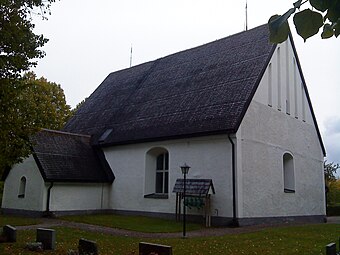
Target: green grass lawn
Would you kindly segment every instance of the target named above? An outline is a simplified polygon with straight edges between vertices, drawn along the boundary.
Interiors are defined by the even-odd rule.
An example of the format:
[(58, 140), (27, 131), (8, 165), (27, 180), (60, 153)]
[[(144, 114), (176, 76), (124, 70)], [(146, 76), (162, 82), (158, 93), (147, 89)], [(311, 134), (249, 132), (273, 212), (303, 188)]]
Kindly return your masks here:
[[(155, 233), (166, 232), (181, 232), (183, 226), (181, 222), (176, 222), (172, 220), (169, 220), (154, 218), (138, 216), (131, 216), (115, 215), (109, 214), (111, 215), (88, 215), (66, 216), (60, 218), (62, 219), (71, 221), (103, 226), (123, 229), (141, 232)], [(195, 230), (202, 228), (202, 226), (198, 224), (189, 223), (186, 225), (188, 231)]]
[(31, 218), (19, 216), (12, 216), (4, 215), (0, 214), (0, 226), (9, 225), (15, 226), (32, 225), (40, 223), (41, 221), (39, 218), (35, 219), (36, 218)]
[[(55, 228), (57, 243), (55, 252), (44, 252), (43, 254), (61, 254), (65, 255), (69, 249), (77, 249), (77, 243), (80, 237), (89, 239), (97, 242), (102, 255), (110, 254), (119, 255), (138, 255), (138, 242), (143, 241), (169, 245), (173, 246), (173, 255), (203, 255), (207, 254), (236, 255), (246, 254), (277, 255), (314, 255), (325, 254), (325, 245), (338, 240), (340, 233), (340, 225), (330, 224), (318, 224), (316, 225), (311, 225), (292, 227), (285, 227), (271, 228), (251, 233), (241, 234), (232, 234), (220, 237), (176, 239), (172, 238), (156, 239), (117, 237), (104, 234), (87, 232), (80, 230), (65, 228)], [(31, 242), (35, 241), (35, 231), (31, 230), (22, 230), (18, 232), (18, 242), (11, 244), (0, 244), (0, 254), (8, 255), (17, 254), (38, 254), (35, 252), (29, 252), (22, 249), (26, 242)]]

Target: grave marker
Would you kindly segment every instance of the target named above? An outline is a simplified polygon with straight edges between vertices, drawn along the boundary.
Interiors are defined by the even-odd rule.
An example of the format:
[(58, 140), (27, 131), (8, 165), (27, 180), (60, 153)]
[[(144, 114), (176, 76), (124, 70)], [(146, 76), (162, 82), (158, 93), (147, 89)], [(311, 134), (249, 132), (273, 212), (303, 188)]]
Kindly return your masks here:
[(79, 250), (79, 255), (85, 255), (89, 254), (94, 255), (98, 255), (98, 246), (97, 246), (96, 242), (82, 238), (79, 241), (78, 252)]
[(336, 255), (336, 245), (335, 243), (331, 243), (327, 245), (326, 248), (326, 255)]
[(3, 227), (3, 235), (5, 238), (7, 242), (16, 242), (16, 228), (10, 225), (7, 225)]
[(38, 227), (37, 232), (36, 242), (41, 242), (43, 245), (43, 249), (46, 250), (53, 250), (55, 249), (55, 245), (56, 237), (55, 230), (51, 229), (39, 228)]
[(172, 255), (172, 247), (163, 245), (149, 243), (141, 242), (139, 244), (139, 255)]

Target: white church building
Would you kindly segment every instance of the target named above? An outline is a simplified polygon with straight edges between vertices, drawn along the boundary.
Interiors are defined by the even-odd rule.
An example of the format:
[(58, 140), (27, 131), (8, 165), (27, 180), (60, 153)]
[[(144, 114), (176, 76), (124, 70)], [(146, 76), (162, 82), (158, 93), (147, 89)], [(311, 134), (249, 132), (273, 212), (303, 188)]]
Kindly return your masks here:
[(323, 163), (325, 151), (292, 37), (280, 45), (269, 44), (269, 34), (267, 25), (263, 25), (216, 41), (110, 74), (85, 102), (61, 131), (43, 130), (32, 138), (33, 151), (31, 156), (3, 175), (5, 181), (2, 207), (3, 213), (40, 214), (46, 213), (65, 214), (101, 212), (146, 215), (169, 218), (175, 215), (178, 195), (173, 191), (176, 181), (183, 178), (180, 168), (186, 162), (191, 168), (187, 176), (189, 180), (209, 180), (214, 192), (209, 193), (210, 203), (208, 207), (188, 207), (189, 218), (201, 219), (208, 208), (213, 225), (226, 225), (232, 222), (241, 225), (257, 224), (265, 222), (306, 221), (322, 222), (325, 218), (325, 187), (323, 173)]

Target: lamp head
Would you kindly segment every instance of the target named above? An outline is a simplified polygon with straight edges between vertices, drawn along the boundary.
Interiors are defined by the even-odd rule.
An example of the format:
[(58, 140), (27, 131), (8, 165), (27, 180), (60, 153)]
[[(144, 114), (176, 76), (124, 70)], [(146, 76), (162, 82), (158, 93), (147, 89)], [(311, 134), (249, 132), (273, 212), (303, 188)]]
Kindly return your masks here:
[(180, 166), (182, 173), (183, 174), (188, 174), (190, 167), (191, 166), (188, 166), (185, 162), (183, 166)]

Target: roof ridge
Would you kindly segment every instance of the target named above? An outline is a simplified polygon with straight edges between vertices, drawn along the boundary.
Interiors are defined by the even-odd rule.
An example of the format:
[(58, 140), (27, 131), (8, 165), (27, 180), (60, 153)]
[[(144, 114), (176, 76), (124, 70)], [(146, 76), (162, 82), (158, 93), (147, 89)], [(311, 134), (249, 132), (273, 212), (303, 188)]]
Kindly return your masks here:
[(60, 156), (64, 156), (76, 158), (86, 158), (88, 157), (84, 156), (81, 154), (75, 155), (77, 154), (63, 153), (65, 154), (59, 153), (55, 153), (45, 152), (41, 152), (33, 151), (34, 154), (39, 155), (37, 154), (41, 155), (45, 155)]
[(238, 32), (239, 33), (231, 34), (230, 35), (220, 38), (216, 39), (213, 41), (211, 41), (195, 46), (182, 50), (172, 53), (166, 55), (162, 57), (157, 58), (138, 64), (137, 65), (125, 68), (110, 72), (110, 73), (107, 77), (111, 75), (112, 74), (131, 69), (138, 67), (145, 64), (155, 64), (151, 62), (153, 62), (166, 58), (170, 56), (188, 51), (201, 47), (208, 45), (212, 43), (216, 43), (218, 41), (224, 40), (228, 38), (232, 38), (233, 37), (238, 36), (243, 33), (247, 33), (248, 32), (259, 28), (268, 24), (266, 23), (261, 25), (260, 25), (250, 29)]
[[(231, 38), (237, 36), (238, 36), (243, 33), (249, 33), (249, 31), (251, 31), (267, 25), (267, 23), (266, 23), (264, 24), (263, 24), (248, 30), (241, 31), (237, 33), (228, 35), (228, 36), (217, 39), (216, 39), (213, 41), (212, 41), (199, 45), (183, 50), (170, 54), (160, 58), (158, 59), (161, 59), (177, 54), (188, 51), (201, 47), (218, 42), (219, 41), (226, 40), (224, 39)], [(156, 60), (158, 60), (157, 58)]]
[(55, 130), (44, 128), (42, 128), (41, 131), (45, 131), (51, 133), (63, 134), (67, 135), (78, 136), (84, 137), (91, 138), (91, 135), (82, 134), (76, 133), (67, 132), (65, 131)]

